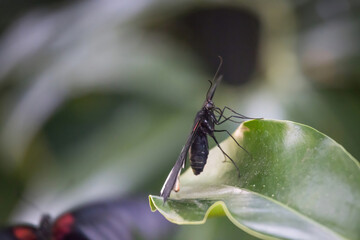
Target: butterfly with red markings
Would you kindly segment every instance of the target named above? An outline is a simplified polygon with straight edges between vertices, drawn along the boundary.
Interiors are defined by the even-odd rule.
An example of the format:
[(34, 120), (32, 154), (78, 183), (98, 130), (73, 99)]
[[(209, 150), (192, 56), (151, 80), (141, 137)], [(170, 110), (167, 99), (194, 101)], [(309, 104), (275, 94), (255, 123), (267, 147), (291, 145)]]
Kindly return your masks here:
[(175, 228), (159, 214), (150, 213), (146, 197), (141, 198), (119, 199), (92, 204), (72, 210), (61, 215), (52, 222), (49, 215), (43, 216), (38, 227), (30, 224), (20, 224), (0, 229), (0, 240), (106, 240), (113, 240), (152, 239), (167, 239), (168, 234)]
[[(162, 196), (165, 203), (173, 189), (177, 193), (180, 189), (179, 177), (182, 169), (184, 168), (188, 153), (189, 153), (190, 165), (195, 175), (201, 174), (207, 161), (209, 150), (207, 136), (210, 136), (224, 155), (227, 158), (231, 161), (239, 173), (239, 169), (233, 160), (221, 147), (214, 134), (214, 132), (225, 132), (232, 138), (239, 147), (249, 154), (235, 139), (227, 130), (216, 130), (214, 125), (219, 125), (227, 121), (241, 123), (233, 119), (253, 119), (240, 114), (225, 106), (223, 109), (216, 107), (212, 100), (217, 86), (223, 77), (216, 78), (222, 64), (222, 58), (220, 57), (220, 63), (215, 75), (214, 80), (210, 81), (210, 87), (207, 93), (205, 101), (200, 111), (196, 115), (193, 127), (191, 132), (187, 139), (187, 140), (174, 166), (170, 172), (160, 192), (160, 196)], [(232, 112), (233, 115), (227, 117), (223, 116), (226, 109)], [(214, 113), (219, 114), (217, 117)]]

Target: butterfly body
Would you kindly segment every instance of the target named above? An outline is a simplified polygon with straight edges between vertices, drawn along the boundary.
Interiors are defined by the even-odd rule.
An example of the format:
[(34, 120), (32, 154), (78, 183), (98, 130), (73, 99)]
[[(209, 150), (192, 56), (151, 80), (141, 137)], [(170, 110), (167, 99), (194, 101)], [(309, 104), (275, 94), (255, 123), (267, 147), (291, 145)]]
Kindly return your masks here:
[(190, 155), (189, 160), (190, 158), (190, 165), (195, 175), (199, 175), (203, 170), (207, 161), (209, 150), (207, 135), (209, 134), (212, 135), (214, 130), (214, 123), (216, 120), (215, 116), (211, 108), (207, 109), (208, 108), (203, 107), (203, 109), (199, 111), (195, 119), (195, 123), (196, 129), (194, 133), (194, 138), (189, 150)]

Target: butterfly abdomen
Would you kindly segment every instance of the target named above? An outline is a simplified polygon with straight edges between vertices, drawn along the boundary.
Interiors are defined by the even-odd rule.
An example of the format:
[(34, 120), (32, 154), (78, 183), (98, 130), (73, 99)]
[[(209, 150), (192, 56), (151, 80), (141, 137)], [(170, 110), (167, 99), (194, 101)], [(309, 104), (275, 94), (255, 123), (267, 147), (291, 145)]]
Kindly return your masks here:
[(190, 164), (194, 174), (198, 175), (202, 172), (207, 161), (208, 153), (209, 153), (208, 148), (208, 142), (206, 134), (200, 132), (195, 138), (190, 148)]

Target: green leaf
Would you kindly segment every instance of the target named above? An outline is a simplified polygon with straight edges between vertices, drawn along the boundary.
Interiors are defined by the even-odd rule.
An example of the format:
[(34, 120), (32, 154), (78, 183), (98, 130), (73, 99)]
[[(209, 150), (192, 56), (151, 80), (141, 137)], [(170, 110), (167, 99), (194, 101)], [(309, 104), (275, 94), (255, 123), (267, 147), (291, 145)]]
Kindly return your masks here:
[(250, 154), (238, 147), (230, 137), (220, 145), (233, 159), (240, 169), (240, 178), (233, 164), (229, 160), (225, 160), (223, 155), (217, 147), (211, 150), (203, 173), (195, 177), (190, 169), (180, 176), (181, 190), (177, 193), (173, 192), (168, 201), (164, 204), (161, 197), (150, 196), (150, 206), (153, 211), (157, 210), (165, 216), (169, 221), (179, 224), (203, 224), (208, 217), (225, 215), (237, 226), (248, 233), (257, 237), (269, 239), (277, 238), (294, 239), (360, 239), (360, 233), (360, 167), (358, 162), (340, 145), (330, 138), (310, 127), (289, 121), (260, 120), (251, 120), (243, 123), (235, 132), (233, 136)]

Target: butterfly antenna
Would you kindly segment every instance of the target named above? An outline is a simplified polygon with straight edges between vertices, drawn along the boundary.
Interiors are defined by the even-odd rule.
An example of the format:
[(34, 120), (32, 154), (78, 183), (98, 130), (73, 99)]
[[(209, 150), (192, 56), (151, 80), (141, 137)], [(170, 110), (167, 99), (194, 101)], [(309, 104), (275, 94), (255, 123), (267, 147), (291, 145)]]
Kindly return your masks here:
[(218, 56), (220, 61), (216, 72), (212, 80), (212, 82), (215, 82), (215, 78), (216, 79), (221, 68), (223, 63), (223, 58), (220, 56)]
[[(219, 78), (218, 75), (223, 63), (223, 58), (220, 56), (218, 56), (220, 61), (216, 72), (212, 80), (213, 81), (209, 81), (211, 84), (208, 90), (207, 95), (207, 99), (210, 100), (211, 100), (214, 94), (216, 87), (217, 83), (221, 80), (221, 75)], [(214, 82), (214, 86), (213, 84)]]
[(210, 84), (210, 86), (207, 92), (207, 96), (209, 92), (212, 87), (213, 84), (212, 81), (208, 80), (208, 81)]

